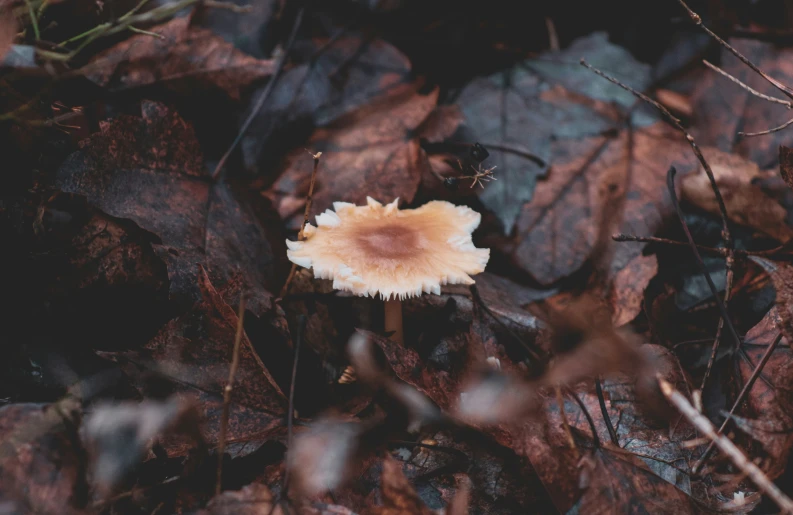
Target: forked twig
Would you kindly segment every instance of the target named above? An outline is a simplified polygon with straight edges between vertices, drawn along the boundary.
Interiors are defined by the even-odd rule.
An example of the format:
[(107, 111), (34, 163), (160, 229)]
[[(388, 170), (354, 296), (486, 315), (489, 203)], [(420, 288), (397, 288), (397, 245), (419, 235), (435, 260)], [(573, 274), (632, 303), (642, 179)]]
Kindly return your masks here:
[(786, 513), (793, 514), (793, 501), (787, 496), (730, 440), (726, 436), (719, 434), (709, 420), (692, 406), (687, 399), (659, 374), (657, 378), (661, 390), (670, 403), (675, 406), (685, 418), (701, 432), (707, 436), (724, 454), (728, 456), (735, 466), (742, 471)]
[(240, 346), (244, 329), (245, 298), (244, 294), (241, 290), (237, 327), (236, 330), (228, 382), (224, 389), (223, 408), (219, 438), (218, 455), (218, 462), (215, 493), (216, 495), (220, 494), (222, 487), (222, 467), (227, 435), (230, 409), (231, 396), (235, 377), (239, 363)]
[[(722, 434), (731, 418), (737, 408), (744, 400), (746, 396), (751, 390), (757, 378), (760, 377), (762, 370), (769, 360), (772, 354), (784, 336), (780, 333), (767, 348), (748, 380), (736, 398), (729, 412), (730, 416), (725, 418), (718, 430), (718, 434)], [(692, 473), (696, 474), (704, 465), (713, 450), (714, 444), (712, 441), (697, 462), (692, 468)]]
[[(298, 236), (298, 240), (304, 240), (304, 231), (309, 219), (313, 198), (313, 194), (319, 162), (322, 152), (313, 153), (309, 152), (312, 156), (314, 160), (313, 170), (310, 179), (309, 190), (307, 195), (303, 221)], [(287, 293), (296, 273), (297, 268), (297, 264), (293, 263), (286, 281), (279, 295), (282, 300)]]

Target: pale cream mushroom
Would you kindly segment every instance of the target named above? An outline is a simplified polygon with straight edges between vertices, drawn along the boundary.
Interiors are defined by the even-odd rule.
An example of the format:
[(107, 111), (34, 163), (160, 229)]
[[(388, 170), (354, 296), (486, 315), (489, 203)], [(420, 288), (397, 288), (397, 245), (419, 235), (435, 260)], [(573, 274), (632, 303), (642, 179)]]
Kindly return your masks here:
[(306, 268), (313, 268), (315, 278), (331, 279), (335, 289), (348, 291), (361, 296), (380, 296), (385, 302), (385, 331), (394, 331), (393, 339), (402, 343), (403, 339), (401, 300), (426, 293), (440, 294), (443, 284), (474, 284), (470, 276), (484, 271), (489, 258), (489, 249), (479, 249), (473, 245), (471, 234), (481, 221), (480, 214), (465, 206), (456, 206), (446, 201), (432, 201), (416, 209), (398, 210), (398, 199), (385, 206), (367, 196), (367, 205), (363, 206), (340, 202), (334, 203), (334, 210), (328, 210), (316, 217), (317, 227), (306, 225), (303, 241), (287, 241), (287, 256), (293, 263)]

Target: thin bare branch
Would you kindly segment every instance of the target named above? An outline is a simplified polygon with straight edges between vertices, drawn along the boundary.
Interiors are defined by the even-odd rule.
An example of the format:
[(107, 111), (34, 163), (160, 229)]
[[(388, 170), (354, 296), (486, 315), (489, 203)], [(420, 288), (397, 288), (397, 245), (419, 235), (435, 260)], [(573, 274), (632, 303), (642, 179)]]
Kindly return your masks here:
[(704, 64), (711, 69), (722, 75), (749, 92), (751, 94), (757, 97), (773, 103), (784, 105), (789, 108), (793, 108), (793, 102), (763, 94), (752, 88), (724, 70), (706, 60), (702, 60)]
[[(313, 153), (309, 152), (312, 155), (314, 162), (312, 173), (310, 179), (309, 191), (307, 195), (303, 221), (298, 236), (298, 240), (304, 240), (304, 231), (309, 219), (313, 198), (313, 194), (319, 162), (322, 152)], [(296, 273), (297, 265), (293, 263), (289, 274), (279, 295), (282, 300), (287, 293)]]
[(738, 135), (744, 137), (750, 137), (761, 136), (771, 134), (782, 130), (788, 127), (793, 124), (793, 119), (790, 119), (783, 124), (777, 127), (762, 131), (758, 132), (750, 133), (738, 132)]
[(734, 465), (742, 471), (783, 510), (783, 513), (793, 514), (793, 501), (786, 495), (730, 440), (726, 436), (719, 434), (709, 420), (692, 406), (687, 399), (658, 373), (657, 377), (661, 390), (670, 403), (675, 406), (688, 421), (704, 434), (732, 461)]
[(239, 363), (240, 346), (244, 329), (245, 297), (243, 292), (241, 292), (237, 326), (236, 330), (228, 382), (224, 389), (223, 406), (218, 451), (218, 462), (215, 493), (216, 495), (220, 494), (222, 487), (222, 467), (227, 435), (230, 410), (231, 396), (235, 377)]

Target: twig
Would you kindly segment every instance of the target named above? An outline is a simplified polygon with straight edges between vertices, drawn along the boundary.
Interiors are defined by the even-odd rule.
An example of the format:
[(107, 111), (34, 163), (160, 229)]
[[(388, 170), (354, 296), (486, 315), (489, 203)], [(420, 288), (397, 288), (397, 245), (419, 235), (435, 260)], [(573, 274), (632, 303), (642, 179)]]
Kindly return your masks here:
[(690, 246), (694, 254), (696, 261), (701, 273), (705, 278), (709, 288), (714, 297), (722, 318), (724, 319), (729, 331), (735, 342), (735, 350), (739, 349), (741, 344), (741, 340), (731, 321), (725, 305), (721, 301), (714, 283), (707, 270), (700, 254), (697, 248), (687, 224), (683, 213), (680, 207), (675, 190), (674, 178), (676, 174), (676, 167), (670, 167), (667, 176), (667, 186), (671, 200)]
[[(309, 152), (312, 156), (314, 160), (314, 164), (310, 180), (308, 195), (307, 195), (303, 221), (298, 236), (298, 240), (304, 240), (304, 231), (309, 219), (311, 207), (313, 199), (313, 194), (319, 162), (322, 152), (313, 153)], [(292, 281), (296, 273), (297, 265), (293, 263), (286, 281), (280, 293), (279, 298), (283, 299), (286, 294), (287, 294)]]
[(789, 109), (793, 107), (793, 102), (763, 94), (752, 88), (724, 70), (704, 59), (703, 62), (706, 66), (720, 74), (755, 96), (769, 102), (776, 103), (787, 106)]
[(30, 19), (36, 41), (40, 41), (40, 33), (37, 16), (32, 4), (29, 0), (25, 0), (25, 3), (28, 9)]
[(619, 440), (616, 431), (612, 424), (606, 405), (599, 377), (595, 377), (595, 387), (602, 415), (612, 442), (615, 446), (619, 447)]
[(783, 130), (793, 124), (793, 119), (787, 121), (781, 125), (773, 128), (762, 131), (751, 133), (738, 132), (738, 135), (745, 137), (752, 137), (766, 135)]
[(279, 58), (274, 71), (264, 91), (257, 101), (251, 112), (243, 124), (234, 140), (229, 148), (220, 160), (211, 176), (213, 180), (216, 180), (230, 155), (241, 141), (253, 121), (257, 116), (274, 89), (282, 72), (290, 53), (303, 18), (305, 7), (301, 7), (297, 15), (283, 51)]
[(163, 40), (166, 39), (163, 35), (153, 32), (141, 29), (132, 26), (128, 26), (129, 30), (132, 32), (140, 34), (147, 35)]
[(684, 0), (678, 0), (678, 3), (685, 9), (692, 20), (698, 26), (721, 45), (729, 51), (745, 64), (771, 84), (790, 98), (793, 99), (793, 90), (764, 73), (753, 63), (736, 49), (713, 32), (704, 25), (700, 16), (696, 13), (686, 4)]
[(793, 501), (788, 497), (753, 463), (747, 457), (732, 441), (717, 432), (709, 420), (695, 409), (681, 393), (675, 390), (659, 373), (657, 379), (664, 395), (681, 413), (685, 418), (701, 432), (708, 436), (719, 449), (727, 455), (736, 467), (742, 471), (782, 509), (784, 513), (793, 514)]
[[(754, 251), (739, 249), (716, 248), (699, 245), (695, 245), (700, 251), (719, 255), (725, 258), (731, 251), (736, 256), (744, 257), (753, 256), (762, 256), (766, 257), (773, 256), (779, 253), (789, 252), (790, 251), (781, 245), (771, 249)], [(682, 246), (689, 247), (689, 243), (664, 238), (654, 237), (649, 237), (621, 234), (614, 234), (611, 239), (618, 242), (638, 242), (664, 244), (676, 246)]]
[(578, 396), (575, 392), (568, 390), (568, 392), (578, 404), (589, 424), (593, 437), (593, 443), (596, 448), (600, 448), (601, 444), (597, 430), (591, 415), (582, 400)]
[[(725, 418), (718, 431), (718, 434), (722, 434), (725, 429), (727, 424), (737, 408), (741, 404), (748, 393), (750, 392), (753, 385), (782, 339), (783, 335), (780, 333), (767, 348), (758, 364), (754, 369), (751, 375), (735, 400), (729, 412), (730, 416)], [(692, 473), (696, 474), (704, 465), (713, 450), (714, 444), (712, 441), (692, 469)]]
[(579, 451), (574, 439), (566, 414), (565, 403), (559, 384), (554, 386), (556, 398), (562, 420), (563, 426), (568, 443), (577, 460), (580, 455)]
[(236, 330), (228, 382), (224, 389), (223, 407), (219, 439), (218, 454), (218, 463), (215, 494), (220, 494), (222, 487), (222, 467), (229, 421), (231, 396), (234, 380), (239, 363), (239, 354), (242, 337), (244, 331), (243, 327), (245, 308), (245, 301), (244, 292), (241, 291), (237, 326)]
[[(297, 320), (297, 328), (295, 340), (295, 348), (290, 388), (289, 401), (287, 420), (288, 435), (287, 444), (287, 449), (291, 450), (293, 437), (294, 398), (299, 355), (306, 323), (306, 316), (301, 314)], [(283, 479), (282, 494), (287, 496), (290, 476), (290, 468), (287, 466)]]

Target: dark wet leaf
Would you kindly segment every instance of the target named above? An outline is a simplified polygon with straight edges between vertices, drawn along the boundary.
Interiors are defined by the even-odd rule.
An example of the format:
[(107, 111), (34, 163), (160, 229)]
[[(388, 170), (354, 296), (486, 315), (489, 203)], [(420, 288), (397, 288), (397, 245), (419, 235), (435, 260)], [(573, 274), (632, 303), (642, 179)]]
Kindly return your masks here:
[[(174, 393), (194, 396), (198, 405), (206, 420), (203, 433), (208, 444), (216, 445), (219, 435), (224, 389), (227, 382), (237, 324), (237, 313), (223, 299), (220, 293), (214, 288), (204, 270), (200, 268), (199, 279), (204, 298), (187, 313), (171, 321), (140, 351), (131, 351), (117, 354), (109, 353), (103, 354), (119, 362), (134, 380), (137, 387), (144, 394), (147, 390), (146, 375), (157, 374), (167, 381)], [(232, 395), (227, 442), (236, 443), (251, 440), (264, 440), (282, 435), (285, 421), (286, 399), (264, 364), (254, 350), (247, 336), (243, 334), (240, 350), (240, 360)], [(184, 442), (165, 442), (170, 452), (181, 456), (192, 446)]]
[[(312, 152), (323, 151), (313, 198), (313, 212), (319, 213), (330, 207), (333, 202), (340, 201), (362, 204), (370, 196), (381, 202), (389, 202), (398, 197), (405, 204), (413, 200), (423, 173), (428, 170), (429, 162), (414, 132), (436, 107), (438, 90), (426, 95), (418, 93), (414, 85), (405, 85), (393, 89), (385, 96), (370, 104), (339, 119), (329, 126), (317, 129), (307, 145)], [(312, 159), (304, 149), (296, 149), (287, 157), (283, 173), (267, 193), (290, 228), (296, 229), (302, 221), (302, 214), (312, 169)]]
[(100, 495), (106, 495), (140, 463), (153, 444), (168, 434), (186, 434), (196, 443), (201, 442), (202, 438), (199, 430), (201, 417), (193, 404), (177, 397), (173, 397), (164, 401), (148, 400), (140, 402), (110, 403), (99, 404), (94, 406), (82, 425), (82, 437), (92, 458), (92, 475), (94, 486)]
[(269, 286), (275, 281), (273, 252), (269, 228), (265, 226), (246, 193), (224, 182), (214, 183), (204, 168), (200, 149), (192, 128), (173, 111), (158, 103), (143, 102), (141, 118), (124, 115), (102, 125), (102, 131), (84, 142), (82, 150), (70, 156), (58, 172), (58, 181), (64, 191), (85, 195), (90, 204), (115, 217), (130, 219), (159, 238), (161, 242), (153, 247), (168, 266), (171, 296), (188, 307), (199, 298), (196, 276), (196, 264), (205, 264), (213, 280), (221, 284), (240, 273), (253, 298), (248, 307), (258, 316), (270, 307)]
[(38, 404), (14, 404), (0, 408), (0, 491), (0, 504), (4, 513), (54, 513), (73, 514), (88, 513), (84, 510), (87, 500), (87, 486), (84, 481), (85, 466), (83, 454), (76, 431), (76, 426), (79, 422), (79, 405), (74, 398), (68, 397), (57, 403), (48, 405)]
[(91, 81), (114, 91), (161, 83), (180, 92), (188, 93), (196, 89), (218, 89), (224, 91), (231, 99), (239, 100), (245, 90), (255, 83), (270, 75), (273, 71), (273, 61), (256, 59), (238, 50), (208, 29), (190, 27), (190, 17), (180, 17), (150, 30), (163, 37), (156, 37), (146, 34), (136, 35), (97, 55), (81, 70)]
[(690, 514), (699, 513), (698, 507), (688, 495), (655, 474), (638, 458), (628, 453), (612, 451), (609, 446), (595, 451), (592, 456), (584, 459), (581, 474), (581, 481), (584, 492), (575, 508), (579, 513), (610, 514), (656, 513), (661, 514)]
[[(626, 108), (634, 101), (629, 93), (606, 81), (599, 81), (577, 62), (584, 56), (594, 65), (610, 71), (641, 91), (649, 82), (649, 68), (639, 63), (625, 50), (608, 42), (605, 34), (598, 33), (576, 41), (563, 52), (549, 53), (521, 64), (510, 70), (472, 81), (461, 94), (458, 103), (466, 117), (470, 139), (481, 143), (492, 155), (485, 163), (488, 167), (495, 166), (498, 179), (479, 193), (482, 202), (499, 217), (506, 234), (511, 233), (525, 203), (532, 201), (537, 179), (546, 176), (548, 169), (525, 157), (525, 153), (533, 154), (552, 166), (556, 163), (552, 142), (557, 138), (582, 138), (599, 134), (616, 125), (618, 112), (598, 102), (615, 102)], [(518, 233), (524, 232), (519, 225)]]
[(793, 149), (780, 144), (779, 151), (780, 174), (787, 185), (791, 188), (793, 188)]
[(248, 2), (244, 0), (233, 0), (233, 4), (245, 8), (246, 12), (236, 12), (230, 9), (218, 9), (208, 8), (194, 14), (193, 23), (210, 29), (240, 50), (251, 56), (262, 59), (266, 57), (263, 52), (263, 48), (273, 34), (271, 23), (277, 21), (275, 16), (282, 11), (284, 5), (283, 0), (260, 0), (253, 2)]

